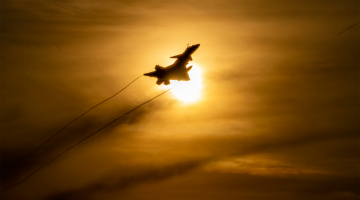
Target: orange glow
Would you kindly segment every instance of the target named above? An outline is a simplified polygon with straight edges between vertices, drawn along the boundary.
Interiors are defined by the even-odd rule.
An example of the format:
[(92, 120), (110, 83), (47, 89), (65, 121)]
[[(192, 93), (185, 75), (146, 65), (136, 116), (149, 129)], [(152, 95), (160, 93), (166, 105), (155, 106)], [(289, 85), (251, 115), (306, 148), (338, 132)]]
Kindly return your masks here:
[(162, 84), (162, 87), (167, 88), (173, 88), (171, 91), (175, 98), (185, 103), (186, 104), (193, 103), (199, 100), (200, 100), (203, 87), (202, 80), (202, 71), (196, 64), (192, 63), (187, 65), (189, 66), (188, 67), (192, 65), (193, 66), (191, 70), (189, 71), (190, 81), (182, 81), (170, 80), (171, 84), (166, 86)]

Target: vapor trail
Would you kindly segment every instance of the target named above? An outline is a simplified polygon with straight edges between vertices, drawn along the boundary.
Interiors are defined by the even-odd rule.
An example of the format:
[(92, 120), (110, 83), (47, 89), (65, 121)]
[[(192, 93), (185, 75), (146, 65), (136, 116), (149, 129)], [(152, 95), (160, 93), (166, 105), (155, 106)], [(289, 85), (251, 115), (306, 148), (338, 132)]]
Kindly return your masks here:
[(0, 194), (1, 194), (7, 190), (12, 188), (23, 183), (32, 176), (43, 168), (45, 167), (70, 150), (80, 144), (94, 135), (107, 127), (118, 120), (134, 111), (138, 108), (151, 101), (162, 95), (172, 89), (171, 87), (170, 89), (169, 89), (150, 99), (139, 105), (121, 116), (115, 119), (106, 125), (88, 136), (70, 147), (51, 160), (46, 163), (39, 168), (33, 172), (20, 182), (13, 185), (2, 190)]
[(359, 24), (360, 22), (360, 21), (356, 23), (347, 28), (335, 36), (328, 41), (330, 41), (335, 38), (342, 34), (346, 31)]
[(67, 127), (89, 112), (93, 109), (104, 103), (117, 95), (128, 87), (134, 82), (141, 77), (142, 77), (142, 75), (138, 77), (131, 82), (119, 91), (113, 95), (99, 103), (92, 107), (82, 114), (67, 124), (62, 128), (55, 134), (49, 138), (35, 149), (25, 156), (14, 162), (5, 173), (9, 172), (16, 164), (28, 157), (38, 150), (53, 138), (59, 134), (61, 132)]

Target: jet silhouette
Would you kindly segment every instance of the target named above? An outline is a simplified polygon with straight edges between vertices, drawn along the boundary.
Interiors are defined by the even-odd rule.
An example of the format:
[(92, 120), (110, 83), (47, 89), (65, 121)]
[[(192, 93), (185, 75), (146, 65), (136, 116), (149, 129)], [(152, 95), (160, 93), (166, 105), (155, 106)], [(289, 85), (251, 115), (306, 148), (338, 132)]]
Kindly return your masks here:
[(170, 80), (176, 80), (189, 81), (190, 79), (189, 74), (188, 76), (188, 71), (191, 70), (192, 66), (185, 68), (188, 63), (188, 62), (193, 60), (191, 56), (195, 51), (199, 48), (200, 44), (195, 44), (197, 45), (188, 46), (185, 51), (181, 54), (170, 57), (171, 58), (176, 58), (177, 60), (172, 64), (166, 67), (164, 67), (157, 65), (155, 67), (155, 71), (143, 74), (146, 76), (152, 77), (156, 77), (158, 79), (156, 83), (157, 85), (161, 85), (163, 82), (166, 86), (170, 84)]

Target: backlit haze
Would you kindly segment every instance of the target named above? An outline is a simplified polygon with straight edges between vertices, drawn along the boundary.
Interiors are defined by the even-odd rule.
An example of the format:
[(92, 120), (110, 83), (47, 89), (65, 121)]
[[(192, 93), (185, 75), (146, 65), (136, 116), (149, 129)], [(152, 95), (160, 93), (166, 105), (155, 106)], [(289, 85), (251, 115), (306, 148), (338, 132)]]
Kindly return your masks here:
[[(66, 149), (130, 110), (168, 89), (173, 89), (141, 107), (90, 138), (35, 174), (23, 183), (2, 193), (0, 199), (57, 200), (88, 199), (156, 200), (160, 199), (253, 200), (354, 200), (359, 198), (359, 25), (359, 1), (299, 0), (211, 0), (207, 1), (107, 0), (98, 1), (86, 0), (60, 1), (36, 0), (2, 0), (1, 7), (1, 188), (15, 184)], [(156, 86), (156, 78), (143, 76), (114, 98), (96, 108), (68, 127), (38, 151), (5, 173), (14, 162), (36, 148), (68, 123), (93, 106), (114, 94), (141, 75), (154, 70), (155, 65), (167, 66), (175, 62), (169, 57), (183, 53), (188, 45), (200, 44), (188, 65), (194, 67), (189, 71), (190, 81), (173, 81), (167, 86)]]
[(177, 81), (171, 80), (171, 84), (169, 85), (163, 85), (162, 84), (163, 88), (167, 89), (172, 88), (172, 90), (171, 91), (175, 98), (181, 101), (186, 104), (195, 103), (201, 100), (203, 86), (202, 77), (202, 72), (200, 67), (195, 64), (191, 63), (186, 66), (188, 67), (192, 66), (192, 68), (189, 72), (189, 76), (191, 80), (192, 81)]

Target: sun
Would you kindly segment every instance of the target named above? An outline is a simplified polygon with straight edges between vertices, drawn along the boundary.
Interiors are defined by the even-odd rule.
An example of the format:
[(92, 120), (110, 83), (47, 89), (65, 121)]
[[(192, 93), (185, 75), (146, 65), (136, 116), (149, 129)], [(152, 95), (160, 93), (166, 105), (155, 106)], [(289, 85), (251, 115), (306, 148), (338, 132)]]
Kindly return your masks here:
[(193, 66), (191, 70), (189, 72), (190, 81), (181, 81), (171, 80), (170, 83), (172, 84), (165, 86), (164, 84), (163, 87), (168, 88), (173, 88), (171, 91), (175, 98), (187, 104), (196, 102), (196, 101), (200, 100), (201, 94), (203, 88), (202, 79), (202, 72), (201, 70), (196, 64), (192, 63), (193, 64), (188, 64), (188, 66)]

